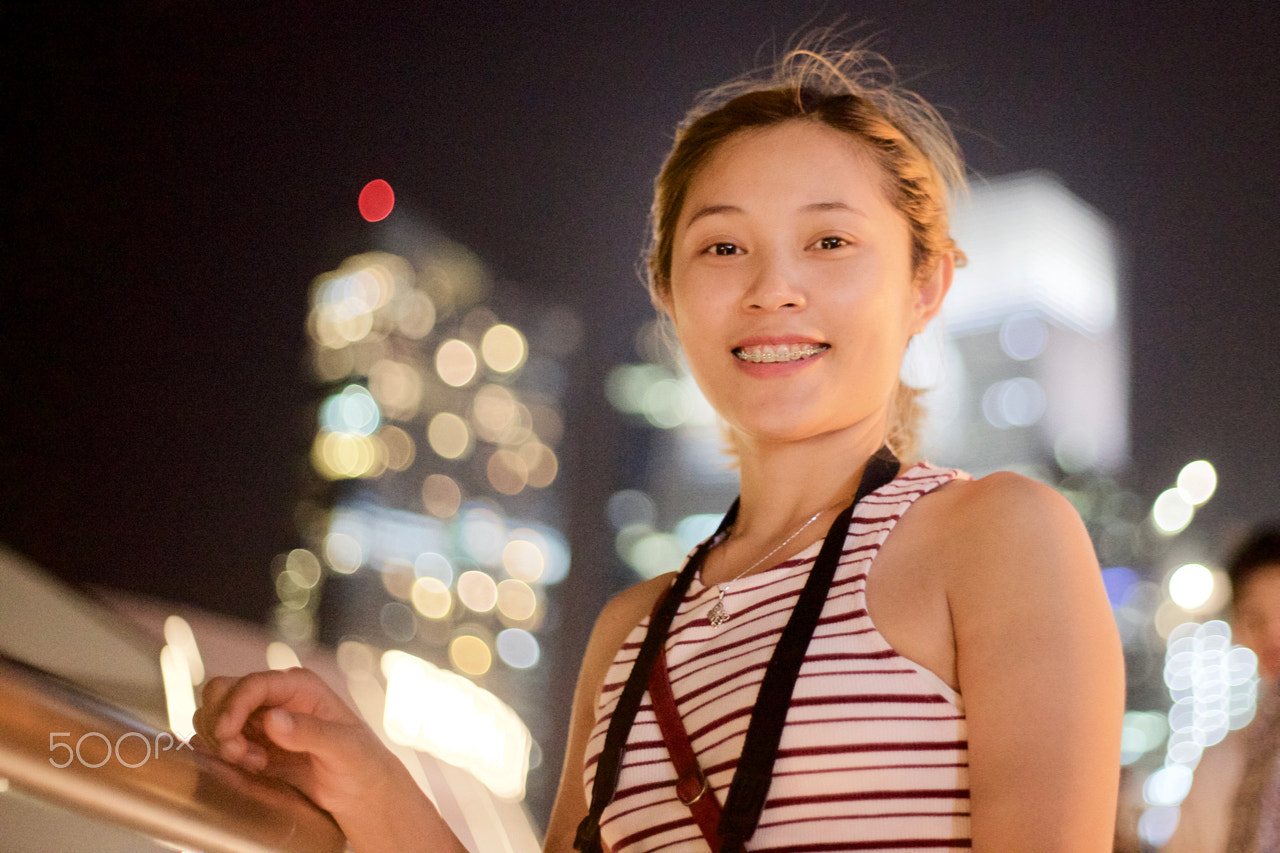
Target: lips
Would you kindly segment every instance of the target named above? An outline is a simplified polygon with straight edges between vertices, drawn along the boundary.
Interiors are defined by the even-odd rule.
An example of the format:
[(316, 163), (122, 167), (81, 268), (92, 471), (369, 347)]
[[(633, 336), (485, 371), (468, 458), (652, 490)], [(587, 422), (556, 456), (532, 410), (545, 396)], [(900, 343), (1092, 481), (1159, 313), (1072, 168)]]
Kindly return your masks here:
[(741, 361), (752, 363), (778, 363), (800, 361), (814, 356), (830, 348), (828, 344), (806, 342), (787, 344), (761, 344), (737, 347), (732, 352)]

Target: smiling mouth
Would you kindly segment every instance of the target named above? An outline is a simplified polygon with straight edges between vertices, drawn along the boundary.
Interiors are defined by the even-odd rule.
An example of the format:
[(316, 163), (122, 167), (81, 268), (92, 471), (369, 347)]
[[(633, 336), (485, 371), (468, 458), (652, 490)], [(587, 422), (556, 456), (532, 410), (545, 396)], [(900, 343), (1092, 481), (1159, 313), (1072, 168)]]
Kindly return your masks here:
[(732, 352), (739, 360), (752, 363), (767, 363), (790, 362), (806, 359), (818, 354), (830, 348), (827, 344), (802, 343), (802, 344), (761, 345), (736, 348)]

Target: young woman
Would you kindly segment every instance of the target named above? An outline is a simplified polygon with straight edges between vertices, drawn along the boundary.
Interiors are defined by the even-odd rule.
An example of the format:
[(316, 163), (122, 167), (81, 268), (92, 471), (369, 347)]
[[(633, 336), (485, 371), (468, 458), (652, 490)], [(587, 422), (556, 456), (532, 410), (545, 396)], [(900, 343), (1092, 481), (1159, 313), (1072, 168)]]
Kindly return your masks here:
[[(727, 427), (741, 470), (741, 496), (722, 531), (698, 548), (683, 572), (642, 583), (616, 597), (599, 617), (580, 670), (563, 775), (546, 839), (546, 849), (673, 850), (877, 850), (974, 848), (991, 851), (1109, 851), (1116, 807), (1123, 678), (1119, 643), (1087, 534), (1067, 502), (1046, 486), (1006, 472), (975, 480), (959, 472), (911, 462), (917, 404), (897, 376), (907, 344), (940, 309), (960, 254), (948, 233), (948, 191), (962, 184), (963, 172), (951, 133), (928, 105), (888, 82), (887, 68), (869, 53), (800, 51), (789, 54), (768, 78), (735, 82), (705, 98), (684, 123), (656, 184), (650, 269), (654, 303), (670, 318), (693, 375)], [(311, 674), (298, 670), (210, 681), (197, 722), (200, 736), (229, 760), (286, 778), (334, 814), (358, 852), (458, 849), (457, 842), (397, 761), (347, 707)], [(656, 719), (653, 698), (667, 688), (681, 735)], [(677, 772), (671, 757), (684, 736), (697, 766)], [(704, 813), (714, 800), (724, 816)]]

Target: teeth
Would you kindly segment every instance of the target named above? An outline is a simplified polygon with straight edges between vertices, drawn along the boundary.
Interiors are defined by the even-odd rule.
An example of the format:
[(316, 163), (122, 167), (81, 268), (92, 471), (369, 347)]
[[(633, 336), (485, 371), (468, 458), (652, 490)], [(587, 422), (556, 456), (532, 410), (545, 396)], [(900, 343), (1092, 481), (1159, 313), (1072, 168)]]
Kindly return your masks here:
[(741, 348), (734, 350), (735, 356), (741, 360), (753, 363), (771, 363), (795, 361), (810, 357), (829, 348), (826, 344), (806, 344), (761, 345)]

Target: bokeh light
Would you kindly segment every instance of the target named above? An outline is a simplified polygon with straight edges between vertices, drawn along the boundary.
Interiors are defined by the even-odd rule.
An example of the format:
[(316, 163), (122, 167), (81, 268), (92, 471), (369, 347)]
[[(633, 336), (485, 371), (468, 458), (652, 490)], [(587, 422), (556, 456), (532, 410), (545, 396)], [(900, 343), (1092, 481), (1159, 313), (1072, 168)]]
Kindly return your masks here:
[(496, 604), (500, 613), (513, 621), (520, 622), (527, 620), (533, 616), (537, 607), (537, 598), (532, 588), (524, 582), (510, 577), (498, 583), (497, 590)]
[(460, 487), (452, 478), (442, 474), (432, 474), (425, 478), (422, 487), (422, 497), (425, 508), (432, 515), (438, 518), (450, 518), (458, 512), (462, 502), (462, 495)]
[(419, 613), (431, 619), (442, 619), (449, 615), (452, 608), (452, 595), (447, 586), (436, 577), (422, 577), (415, 581), (411, 590), (411, 602)]
[(657, 513), (654, 501), (644, 492), (632, 489), (617, 491), (606, 501), (606, 514), (611, 525), (617, 530), (632, 524), (652, 525), (656, 523)]
[(378, 434), (386, 453), (386, 467), (398, 472), (408, 469), (412, 464), (416, 456), (416, 446), (411, 436), (404, 430), (398, 427), (388, 425), (383, 427)]
[(475, 612), (486, 613), (492, 610), (496, 604), (498, 594), (496, 584), (488, 574), (481, 571), (473, 570), (462, 573), (459, 577), (456, 585), (458, 597), (466, 607)]
[(517, 425), (519, 420), (517, 402), (509, 390), (497, 385), (486, 385), (477, 390), (472, 402), (472, 421), (475, 426), (477, 434), (486, 441), (495, 442), (507, 442), (510, 434)]
[(284, 570), (277, 575), (275, 581), (275, 589), (279, 600), (283, 606), (296, 610), (301, 610), (307, 607), (310, 597), (310, 589), (300, 581), (299, 576), (288, 570)]
[(480, 638), (471, 634), (462, 634), (453, 639), (448, 648), (449, 659), (456, 669), (469, 675), (480, 676), (488, 672), (492, 664), (492, 654), (487, 644)]
[(358, 207), (363, 218), (369, 222), (376, 222), (385, 219), (393, 211), (395, 200), (394, 191), (388, 182), (382, 179), (376, 179), (367, 183), (362, 189), (358, 198)]
[(509, 373), (520, 367), (525, 361), (527, 354), (527, 346), (523, 335), (514, 327), (504, 324), (492, 326), (484, 335), (481, 342), (481, 352), (487, 366), (500, 373)]
[(527, 468), (527, 482), (529, 486), (536, 488), (546, 488), (554, 481), (558, 473), (558, 460), (553, 450), (546, 445), (536, 440), (530, 440), (521, 445), (517, 453)]
[(1216, 489), (1217, 483), (1217, 475), (1214, 466), (1206, 460), (1198, 460), (1188, 464), (1180, 471), (1176, 483), (1178, 491), (1188, 503), (1194, 506), (1199, 506), (1208, 501)]
[(1178, 568), (1170, 575), (1168, 584), (1170, 597), (1177, 605), (1188, 611), (1196, 611), (1212, 598), (1214, 592), (1215, 580), (1211, 571), (1205, 566), (1190, 562)]
[(316, 586), (320, 579), (322, 568), (318, 558), (309, 550), (301, 548), (290, 550), (287, 556), (285, 566), (287, 571), (292, 572), (304, 587), (309, 588)]
[(323, 547), (325, 558), (332, 569), (340, 573), (348, 574), (356, 571), (362, 564), (364, 559), (362, 547), (358, 540), (347, 534), (339, 532), (331, 532), (324, 538)]
[(496, 645), (500, 658), (509, 666), (519, 669), (527, 669), (536, 665), (540, 657), (540, 650), (538, 642), (534, 635), (522, 629), (516, 628), (510, 628), (499, 633), (496, 641)]
[(276, 670), (284, 670), (302, 666), (298, 656), (288, 644), (278, 641), (271, 641), (266, 648), (266, 662), (269, 669)]
[(376, 431), (381, 421), (379, 407), (369, 390), (358, 384), (350, 384), (339, 393), (330, 396), (321, 406), (319, 419), (321, 428), (329, 431), (368, 436)]
[(452, 339), (443, 343), (437, 351), (435, 363), (438, 375), (447, 384), (453, 387), (463, 387), (475, 378), (478, 366), (475, 353), (470, 346), (461, 340)]
[(417, 626), (416, 617), (413, 610), (401, 602), (396, 601), (384, 604), (379, 613), (379, 621), (385, 635), (393, 641), (403, 643), (411, 641), (416, 634)]
[(421, 402), (422, 392), (422, 380), (417, 370), (411, 365), (389, 359), (380, 359), (371, 366), (369, 373), (369, 390), (374, 400), (386, 410), (388, 415), (398, 420), (408, 420), (416, 415)]
[(1019, 361), (1026, 361), (1034, 358), (1043, 352), (1048, 342), (1048, 326), (1036, 315), (1029, 312), (1010, 315), (1003, 323), (999, 331), (999, 341), (1001, 348), (1009, 358)]
[(543, 549), (528, 535), (538, 536), (532, 531), (518, 531), (512, 533), (513, 538), (504, 546), (501, 559), (504, 568), (512, 578), (527, 582), (539, 581), (545, 571), (546, 561)]
[(995, 383), (987, 388), (982, 397), (982, 411), (989, 423), (1000, 429), (1026, 427), (1037, 423), (1045, 413), (1047, 398), (1043, 388), (1032, 379), (1024, 376)]
[(1190, 523), (1194, 516), (1194, 507), (1184, 496), (1181, 491), (1175, 488), (1164, 491), (1157, 498), (1153, 505), (1152, 512), (1152, 519), (1158, 531), (1166, 535), (1174, 535), (1185, 529)]
[(473, 445), (471, 432), (465, 421), (457, 415), (447, 412), (441, 412), (434, 416), (428, 426), (427, 435), (430, 446), (440, 456), (447, 459), (460, 459), (469, 454)]
[(490, 456), (486, 469), (488, 480), (495, 490), (505, 495), (515, 495), (522, 491), (529, 482), (529, 472), (524, 460), (518, 453), (504, 449), (499, 449)]
[(427, 551), (418, 555), (414, 563), (414, 572), (420, 578), (434, 578), (438, 580), (446, 587), (452, 584), (454, 575), (453, 567), (448, 558), (439, 553)]

